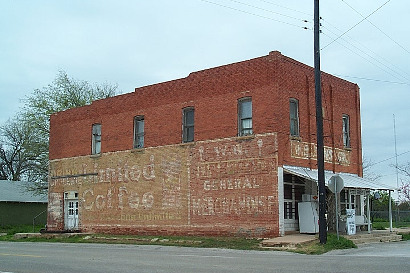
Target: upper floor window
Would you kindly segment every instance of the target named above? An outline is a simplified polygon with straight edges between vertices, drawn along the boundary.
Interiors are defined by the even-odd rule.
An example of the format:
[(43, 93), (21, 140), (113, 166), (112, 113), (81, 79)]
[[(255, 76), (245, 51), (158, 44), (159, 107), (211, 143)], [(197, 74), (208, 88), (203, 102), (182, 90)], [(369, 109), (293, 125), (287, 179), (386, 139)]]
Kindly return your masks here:
[(349, 116), (347, 115), (343, 115), (342, 119), (343, 123), (342, 127), (343, 133), (343, 143), (344, 147), (350, 148), (350, 125)]
[(191, 107), (183, 109), (183, 143), (195, 141), (194, 140), (194, 108)]
[(134, 143), (133, 147), (136, 148), (143, 148), (144, 146), (144, 116), (138, 116), (134, 117)]
[(101, 152), (101, 124), (93, 124), (92, 127), (92, 154), (100, 154)]
[(290, 101), (290, 135), (293, 136), (298, 136), (300, 135), (299, 128), (299, 118), (298, 111), (299, 113), (298, 104), (298, 100), (293, 98), (291, 98)]
[(250, 98), (246, 98), (238, 100), (238, 135), (241, 136), (249, 135), (253, 134), (252, 119), (252, 99)]

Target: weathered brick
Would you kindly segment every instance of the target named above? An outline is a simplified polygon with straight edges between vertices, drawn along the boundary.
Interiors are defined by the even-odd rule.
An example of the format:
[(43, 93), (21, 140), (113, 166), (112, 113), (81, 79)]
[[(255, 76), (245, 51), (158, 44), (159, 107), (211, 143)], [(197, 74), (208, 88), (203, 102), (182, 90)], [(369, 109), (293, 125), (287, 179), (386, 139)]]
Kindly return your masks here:
[[(80, 227), (85, 230), (119, 233), (207, 234), (278, 235), (279, 216), (277, 166), (290, 165), (316, 168), (315, 150), (316, 136), (314, 77), (313, 69), (275, 51), (266, 56), (192, 73), (185, 78), (138, 88), (134, 92), (97, 101), (90, 105), (60, 112), (50, 116), (50, 204), (48, 225), (50, 229), (63, 229), (63, 191), (78, 191), (80, 199)], [(327, 153), (325, 168), (329, 170), (362, 174), (361, 160), (360, 115), (359, 89), (357, 85), (327, 74), (322, 73), (322, 83), (325, 145)], [(238, 138), (238, 99), (252, 97), (254, 136)], [(182, 145), (182, 110), (187, 106), (195, 108), (195, 142)], [(133, 118), (138, 115), (145, 116), (145, 149), (132, 151), (133, 139)], [(300, 138), (291, 138), (289, 130), (289, 98), (296, 98), (299, 102)], [(102, 123), (102, 156), (91, 157), (91, 128), (94, 123)], [(344, 149), (342, 138), (342, 114), (349, 114), (350, 120), (351, 149)]]

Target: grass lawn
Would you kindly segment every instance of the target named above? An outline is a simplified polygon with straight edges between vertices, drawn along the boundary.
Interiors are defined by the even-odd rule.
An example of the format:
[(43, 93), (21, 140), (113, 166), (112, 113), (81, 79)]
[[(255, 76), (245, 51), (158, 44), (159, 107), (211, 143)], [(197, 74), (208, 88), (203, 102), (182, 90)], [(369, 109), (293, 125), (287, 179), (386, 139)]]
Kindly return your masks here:
[[(383, 221), (379, 222), (374, 221), (372, 224), (373, 229), (378, 230), (385, 230), (389, 229), (390, 225), (391, 224), (387, 221)], [(410, 227), (410, 222), (393, 222), (393, 228), (397, 228)]]
[[(84, 234), (77, 234), (66, 237), (62, 236), (56, 237), (50, 237), (14, 239), (14, 233), (29, 233), (33, 232), (33, 227), (29, 225), (25, 226), (16, 226), (0, 227), (0, 233), (6, 233), (7, 235), (0, 236), (0, 241), (19, 241), (42, 242), (86, 243), (106, 243), (125, 244), (148, 245), (183, 246), (184, 247), (219, 248), (245, 250), (260, 250), (266, 251), (270, 250), (260, 246), (262, 239), (247, 238), (241, 237), (216, 237), (194, 236), (150, 236), (128, 235)], [(334, 249), (356, 248), (353, 242), (342, 237), (338, 241), (335, 234), (328, 233), (328, 237), (327, 244), (323, 245), (316, 241), (300, 245), (292, 251), (299, 253), (312, 254), (321, 254)], [(34, 230), (40, 230), (41, 226), (36, 226)]]

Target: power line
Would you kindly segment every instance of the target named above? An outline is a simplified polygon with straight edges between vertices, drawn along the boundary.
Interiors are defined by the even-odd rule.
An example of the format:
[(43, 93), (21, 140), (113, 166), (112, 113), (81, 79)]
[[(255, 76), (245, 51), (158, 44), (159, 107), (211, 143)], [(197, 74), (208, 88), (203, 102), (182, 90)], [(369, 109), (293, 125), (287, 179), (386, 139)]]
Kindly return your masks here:
[(287, 15), (270, 10), (258, 7), (258, 6), (251, 5), (246, 3), (235, 0), (229, 0), (229, 1), (243, 5), (253, 8), (263, 11), (268, 12), (275, 14), (292, 19), (299, 21), (301, 21), (305, 23), (308, 23), (309, 21), (305, 19), (302, 19)]
[(374, 11), (367, 16), (365, 17), (360, 21), (354, 25), (346, 31), (331, 42), (325, 46), (320, 50), (322, 50), (332, 44), (347, 33), (358, 25), (364, 21), (369, 17), (379, 10), (385, 5), (392, 0), (388, 0), (388, 1), (384, 3), (384, 4), (379, 7)]
[(274, 21), (281, 23), (299, 28), (306, 29), (311, 29), (305, 26), (302, 26), (287, 22), (276, 19), (269, 17), (261, 15), (243, 10), (229, 6), (221, 4), (206, 0), (199, 0), (205, 2), (222, 7), (240, 12), (258, 17), (269, 20)]
[[(354, 78), (364, 80), (381, 82), (393, 84), (397, 84), (410, 85), (409, 83), (401, 81), (401, 78), (408, 80), (408, 78), (389, 66), (374, 57), (370, 55), (365, 51), (356, 46), (345, 39), (341, 39), (343, 40), (358, 51), (367, 56), (367, 58), (362, 55), (354, 50), (338, 42), (340, 44), (353, 53), (357, 55), (362, 58), (369, 63), (370, 63), (399, 80), (401, 82), (395, 81), (390, 81), (378, 79), (371, 79), (362, 77), (344, 76), (341, 77)], [(288, 22), (265, 16), (244, 10), (230, 6), (218, 3), (208, 0), (201, 0), (201, 1), (218, 6), (229, 9), (261, 18), (270, 20), (300, 28), (311, 30), (311, 28), (305, 27)], [(250, 7), (256, 9), (263, 11), (272, 13), (281, 16), (304, 22), (308, 22), (308, 20), (298, 18), (284, 14), (274, 11), (266, 9), (253, 5), (248, 4), (237, 0), (229, 0), (229, 1)], [(351, 28), (340, 35), (330, 43), (324, 47), (324, 48), (335, 42), (356, 26), (376, 12), (389, 2), (392, 0), (389, 0), (382, 5), (370, 14), (364, 19)], [(258, 0), (261, 2), (277, 6), (286, 9), (307, 15), (312, 16), (310, 14), (293, 9), (273, 3), (269, 1), (263, 0)], [(363, 47), (377, 55), (374, 51), (371, 50), (359, 43)], [(328, 22), (328, 24), (332, 26), (339, 31), (342, 31), (334, 26)], [(338, 35), (329, 29), (328, 30), (335, 35)], [(331, 39), (333, 39), (330, 36), (323, 33)], [(379, 59), (383, 59), (384, 58), (379, 56)], [(388, 61), (384, 59), (384, 61), (388, 63)], [(400, 76), (400, 78), (396, 76), (396, 74)], [(372, 61), (368, 59), (368, 58), (374, 60)], [(388, 70), (384, 69), (383, 67), (387, 68)], [(398, 69), (402, 71), (399, 67)], [(390, 73), (393, 72), (394, 74)], [(406, 72), (403, 73), (407, 74)]]
[(363, 80), (372, 81), (380, 82), (392, 84), (409, 85), (410, 85), (410, 83), (400, 82), (386, 81), (388, 80), (374, 79), (361, 77), (351, 76), (341, 75), (337, 74), (333, 74), (334, 76), (346, 78), (350, 78)]
[[(355, 45), (346, 40), (347, 39), (342, 38), (343, 42), (344, 41), (357, 50), (368, 57), (376, 62), (389, 70), (394, 73), (394, 74), (392, 74), (382, 68), (367, 60), (368, 61), (396, 78), (400, 80), (401, 80), (400, 78), (404, 79), (407, 81), (410, 81), (410, 79), (403, 75), (399, 72), (392, 68), (376, 58), (371, 55), (365, 51), (361, 49)], [(358, 53), (353, 51), (353, 50), (342, 44), (338, 41), (339, 44), (348, 49), (357, 55), (365, 59), (367, 59)], [(333, 32), (329, 29), (330, 32), (336, 35), (338, 35), (337, 34)], [(331, 37), (324, 33), (323, 32), (324, 35), (329, 37), (330, 38)], [(400, 77), (399, 79), (395, 74), (396, 74)]]
[(284, 6), (268, 1), (262, 0), (258, 0), (261, 2), (262, 2), (273, 5), (286, 9), (292, 11), (302, 14), (307, 15), (311, 18), (314, 16), (312, 14), (301, 11), (294, 9)]
[[(397, 45), (403, 49), (405, 51), (410, 54), (410, 51), (408, 50), (407, 49), (392, 38), (386, 33), (377, 26), (372, 22), (366, 18), (365, 18), (369, 23), (377, 29), (383, 34)], [(344, 3), (349, 7), (363, 18), (365, 17), (358, 11), (346, 2), (344, 0), (340, 0)], [(391, 1), (392, 0), (388, 0), (384, 5)]]
[[(371, 167), (378, 164), (385, 162), (392, 159), (396, 158), (396, 155), (395, 156), (385, 159), (375, 163), (369, 165), (369, 167)], [(410, 153), (410, 151), (406, 151), (406, 152), (401, 153), (397, 155), (397, 157), (400, 156), (404, 155), (405, 154)]]
[[(382, 70), (388, 74), (389, 74), (395, 78), (399, 80), (402, 80), (399, 78), (395, 75), (391, 73), (385, 69), (381, 67), (378, 65), (365, 57), (354, 51), (350, 48), (338, 42), (341, 45), (353, 53), (367, 61), (367, 62), (372, 64)], [(329, 36), (325, 33), (323, 33), (323, 35), (328, 36), (330, 39), (331, 37)]]
[[(365, 49), (375, 55), (380, 59), (387, 63), (392, 67), (393, 67), (398, 71), (407, 75), (408, 76), (410, 76), (410, 74), (406, 71), (394, 64), (385, 58), (381, 55), (377, 53), (368, 47), (364, 45), (358, 41), (347, 35), (346, 36), (346, 37)], [(325, 22), (323, 26), (326, 30), (327, 29), (334, 34), (336, 35), (338, 34), (333, 33), (331, 30), (326, 27), (326, 25), (329, 25), (335, 29), (340, 32), (342, 32), (342, 30), (341, 30), (332, 24), (328, 21), (324, 19), (321, 19)], [(341, 39), (350, 44), (351, 44), (349, 41), (343, 38)], [(408, 78), (403, 76), (403, 78), (409, 79)], [(400, 73), (396, 72), (396, 73), (400, 75)], [(353, 46), (357, 48), (356, 46), (352, 45)]]

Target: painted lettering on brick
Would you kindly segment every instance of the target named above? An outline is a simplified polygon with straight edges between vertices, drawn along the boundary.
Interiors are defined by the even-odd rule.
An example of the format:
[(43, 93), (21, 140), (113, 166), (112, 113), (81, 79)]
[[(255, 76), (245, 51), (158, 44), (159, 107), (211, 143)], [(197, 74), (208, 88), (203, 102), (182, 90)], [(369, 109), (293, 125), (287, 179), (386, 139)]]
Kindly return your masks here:
[[(313, 143), (302, 142), (295, 140), (291, 140), (291, 156), (295, 158), (310, 159), (317, 160), (317, 145)], [(334, 160), (338, 164), (349, 166), (350, 164), (350, 157), (351, 151), (346, 150), (324, 146), (324, 161), (328, 163), (333, 163)]]

